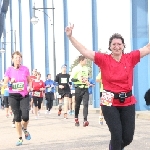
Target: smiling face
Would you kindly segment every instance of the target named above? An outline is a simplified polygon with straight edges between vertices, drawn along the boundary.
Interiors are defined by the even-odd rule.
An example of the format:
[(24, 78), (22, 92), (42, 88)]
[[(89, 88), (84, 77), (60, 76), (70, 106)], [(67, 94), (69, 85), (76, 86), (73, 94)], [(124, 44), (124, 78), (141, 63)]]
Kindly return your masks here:
[(119, 38), (116, 38), (112, 39), (112, 40), (110, 44), (110, 50), (112, 51), (113, 55), (121, 55), (124, 49), (124, 44), (123, 44), (121, 39)]
[(13, 61), (14, 65), (20, 65), (22, 60), (22, 57), (20, 55), (16, 54), (14, 54), (12, 58), (12, 63)]
[(125, 42), (124, 44), (124, 39), (121, 34), (117, 33), (115, 33), (110, 37), (109, 42), (109, 48), (108, 48), (112, 53), (112, 55), (117, 57), (122, 55), (123, 52), (124, 54)]
[(37, 76), (36, 76), (39, 81), (41, 77), (41, 74), (39, 73), (37, 73)]

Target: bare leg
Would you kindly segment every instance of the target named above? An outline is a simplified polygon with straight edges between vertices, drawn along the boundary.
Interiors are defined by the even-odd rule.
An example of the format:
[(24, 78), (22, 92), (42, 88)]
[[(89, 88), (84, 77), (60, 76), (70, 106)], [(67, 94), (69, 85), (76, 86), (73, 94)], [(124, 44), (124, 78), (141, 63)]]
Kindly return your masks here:
[(35, 109), (35, 116), (37, 116), (37, 113), (38, 109), (36, 105), (34, 111)]
[(9, 108), (5, 108), (6, 116), (7, 118), (8, 116), (8, 112)]
[(15, 122), (16, 129), (19, 137), (22, 137), (22, 127), (21, 122)]
[(22, 121), (22, 127), (25, 129), (27, 129), (27, 124), (28, 126), (29, 121), (25, 122), (26, 121)]

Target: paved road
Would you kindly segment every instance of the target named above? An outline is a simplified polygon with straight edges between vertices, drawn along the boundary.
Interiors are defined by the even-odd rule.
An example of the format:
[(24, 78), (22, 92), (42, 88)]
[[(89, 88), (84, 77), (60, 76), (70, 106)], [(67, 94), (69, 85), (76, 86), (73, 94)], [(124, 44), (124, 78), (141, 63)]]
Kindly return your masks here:
[[(90, 126), (86, 127), (81, 126), (76, 128), (74, 125), (74, 121), (73, 116), (69, 116), (69, 120), (64, 120), (62, 116), (58, 117), (55, 109), (50, 115), (45, 115), (43, 110), (41, 111), (41, 115), (38, 120), (35, 120), (33, 114), (30, 115), (30, 122), (28, 130), (30, 131), (33, 140), (28, 141), (24, 140), (23, 145), (18, 147), (15, 146), (16, 140), (18, 139), (15, 128), (11, 128), (11, 123), (12, 117), (6, 118), (4, 111), (0, 110), (0, 131), (1, 135), (0, 142), (0, 150), (108, 150), (108, 145), (110, 138), (110, 134), (105, 123), (102, 127), (98, 123), (98, 114), (94, 113), (90, 113), (88, 119), (90, 123)], [(134, 140), (131, 145), (124, 149), (127, 150), (150, 150), (150, 120), (136, 119), (136, 129), (135, 133)], [(80, 122), (82, 122), (82, 115), (80, 115)]]

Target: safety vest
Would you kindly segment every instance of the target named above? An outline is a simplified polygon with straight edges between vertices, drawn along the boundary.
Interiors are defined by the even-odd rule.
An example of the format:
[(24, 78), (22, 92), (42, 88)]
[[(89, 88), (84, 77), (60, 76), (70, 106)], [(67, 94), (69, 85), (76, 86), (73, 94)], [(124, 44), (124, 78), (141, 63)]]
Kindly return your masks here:
[[(88, 67), (79, 65), (75, 67), (72, 72), (73, 72), (74, 75), (72, 77), (75, 79), (79, 79), (80, 77), (84, 77), (88, 79)], [(84, 83), (80, 82), (82, 81), (78, 81), (73, 83), (76, 85), (78, 85), (78, 87), (83, 88), (88, 88), (88, 86)]]

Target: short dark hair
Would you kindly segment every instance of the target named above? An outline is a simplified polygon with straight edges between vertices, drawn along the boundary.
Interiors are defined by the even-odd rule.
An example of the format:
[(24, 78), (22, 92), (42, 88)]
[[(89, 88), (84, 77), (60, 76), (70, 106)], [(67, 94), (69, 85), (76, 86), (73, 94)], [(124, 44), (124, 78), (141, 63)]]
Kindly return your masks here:
[(121, 39), (121, 40), (124, 45), (124, 49), (125, 47), (124, 39), (121, 34), (117, 33), (115, 33), (110, 37), (109, 42), (109, 48), (107, 49), (111, 50), (110, 47), (111, 44), (113, 39)]
[(47, 77), (50, 75), (52, 74), (47, 74)]
[(79, 62), (84, 60), (85, 58), (86, 60), (86, 57), (82, 55), (80, 55), (78, 59), (79, 61)]
[(65, 67), (66, 69), (67, 65), (65, 64), (60, 67), (63, 68)]

